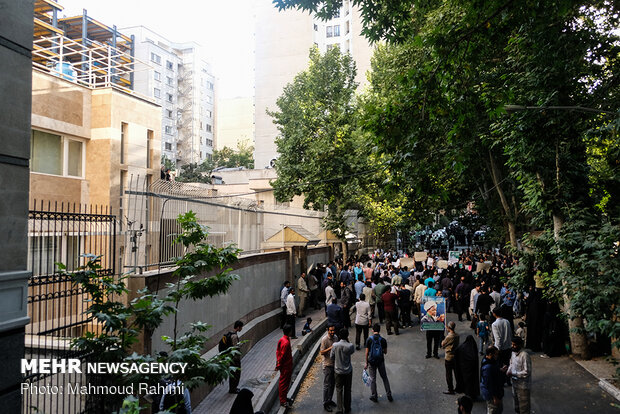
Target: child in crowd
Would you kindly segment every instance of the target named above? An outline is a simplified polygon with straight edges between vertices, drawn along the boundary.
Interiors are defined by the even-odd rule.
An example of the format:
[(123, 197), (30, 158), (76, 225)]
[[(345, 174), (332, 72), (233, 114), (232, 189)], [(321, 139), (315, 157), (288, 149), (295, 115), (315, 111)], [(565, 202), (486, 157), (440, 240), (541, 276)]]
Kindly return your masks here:
[(312, 330), (310, 327), (312, 320), (310, 317), (308, 317), (306, 323), (303, 328), (302, 331), (302, 335), (306, 335), (308, 333), (312, 332)]
[(524, 322), (519, 322), (518, 324), (519, 328), (517, 328), (515, 332), (516, 336), (520, 337), (524, 342), (526, 338), (526, 326)]
[(490, 317), (487, 315), (478, 322), (476, 326), (476, 333), (479, 338), (479, 351), (480, 355), (484, 355), (486, 349), (489, 342), (489, 321)]

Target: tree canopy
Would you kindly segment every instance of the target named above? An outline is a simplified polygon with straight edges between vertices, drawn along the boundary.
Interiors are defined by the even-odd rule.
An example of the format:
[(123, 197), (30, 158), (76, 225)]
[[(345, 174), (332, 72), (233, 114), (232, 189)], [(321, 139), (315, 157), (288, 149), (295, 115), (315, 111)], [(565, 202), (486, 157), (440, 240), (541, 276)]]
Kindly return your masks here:
[[(549, 275), (548, 292), (564, 304), (573, 334), (585, 329), (609, 335), (618, 333), (620, 310), (607, 293), (596, 294), (596, 313), (574, 288), (588, 283), (588, 278), (609, 268), (603, 260), (617, 260), (618, 248), (611, 244), (620, 240), (618, 133), (620, 88), (620, 40), (617, 33), (620, 17), (618, 2), (561, 0), (551, 2), (500, 0), (434, 1), (406, 1), (352, 0), (362, 15), (363, 33), (373, 42), (380, 41), (373, 57), (369, 91), (360, 99), (357, 125), (372, 148), (371, 156), (382, 161), (388, 180), (379, 187), (386, 199), (402, 193), (401, 211), (422, 220), (432, 211), (461, 207), (472, 201), (502, 230), (514, 248), (531, 229), (547, 233), (539, 242), (529, 237), (529, 245), (549, 257), (542, 270)], [(274, 0), (275, 7), (305, 9), (327, 19), (343, 5), (341, 0)], [(594, 255), (591, 248), (575, 259), (570, 250), (580, 245), (595, 246), (607, 254)], [(573, 353), (587, 354), (584, 342), (572, 335)], [(531, 269), (514, 278), (523, 283), (531, 282)], [(618, 286), (616, 273), (605, 274)]]

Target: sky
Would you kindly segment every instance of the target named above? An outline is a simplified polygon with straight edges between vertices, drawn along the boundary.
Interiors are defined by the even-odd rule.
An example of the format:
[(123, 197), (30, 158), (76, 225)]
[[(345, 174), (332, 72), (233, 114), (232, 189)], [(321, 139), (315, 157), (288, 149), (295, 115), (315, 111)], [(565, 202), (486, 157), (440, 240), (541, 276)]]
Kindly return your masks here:
[(217, 79), (218, 97), (223, 98), (241, 96), (251, 96), (253, 92), (253, 53), (254, 43), (253, 39), (254, 21), (252, 0), (57, 0), (64, 8), (60, 15), (73, 16), (82, 14), (82, 9), (87, 9), (89, 16), (109, 26), (116, 25), (118, 28), (143, 25), (173, 42), (195, 41), (202, 46)]

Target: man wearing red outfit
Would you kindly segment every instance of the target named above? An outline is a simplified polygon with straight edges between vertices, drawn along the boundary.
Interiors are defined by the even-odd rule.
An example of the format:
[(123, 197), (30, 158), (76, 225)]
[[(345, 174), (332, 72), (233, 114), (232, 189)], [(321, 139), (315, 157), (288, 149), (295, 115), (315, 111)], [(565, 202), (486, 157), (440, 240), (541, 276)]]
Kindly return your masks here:
[(277, 357), (276, 370), (280, 370), (279, 385), (279, 397), (281, 406), (289, 408), (292, 406), (293, 401), (287, 398), (288, 391), (290, 386), (293, 368), (293, 364), (291, 344), (289, 338), (293, 333), (293, 326), (286, 324), (283, 329), (283, 335), (278, 342), (277, 347)]

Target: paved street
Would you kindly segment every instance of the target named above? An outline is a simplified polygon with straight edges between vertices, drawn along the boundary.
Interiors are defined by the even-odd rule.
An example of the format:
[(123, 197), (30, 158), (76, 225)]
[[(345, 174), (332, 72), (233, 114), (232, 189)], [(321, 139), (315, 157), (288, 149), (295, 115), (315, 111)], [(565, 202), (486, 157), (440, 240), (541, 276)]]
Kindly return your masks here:
[[(369, 400), (370, 390), (362, 383), (361, 374), (363, 367), (364, 354), (363, 349), (353, 355), (353, 366), (352, 413), (442, 413), (451, 414), (456, 412), (456, 401), (459, 395), (451, 396), (441, 393), (446, 389), (444, 369), (443, 351), (439, 350), (442, 359), (425, 359), (426, 343), (424, 334), (416, 327), (402, 330), (399, 336), (386, 336), (383, 324), (382, 333), (388, 341), (388, 353), (386, 357), (386, 366), (394, 398), (392, 403), (387, 401), (382, 382), (378, 380), (379, 403), (375, 404)], [(596, 379), (568, 357), (545, 359), (536, 354), (532, 354), (533, 373), (532, 412), (537, 414), (576, 413), (619, 414), (620, 410), (611, 405), (617, 401), (598, 387)], [(322, 408), (322, 372), (318, 357), (301, 387), (291, 414), (314, 414), (324, 412)], [(514, 413), (511, 389), (505, 387), (504, 413)], [(461, 337), (461, 343), (471, 331), (466, 323), (457, 323), (457, 332)], [(474, 406), (473, 414), (486, 414), (486, 404), (478, 401)]]

